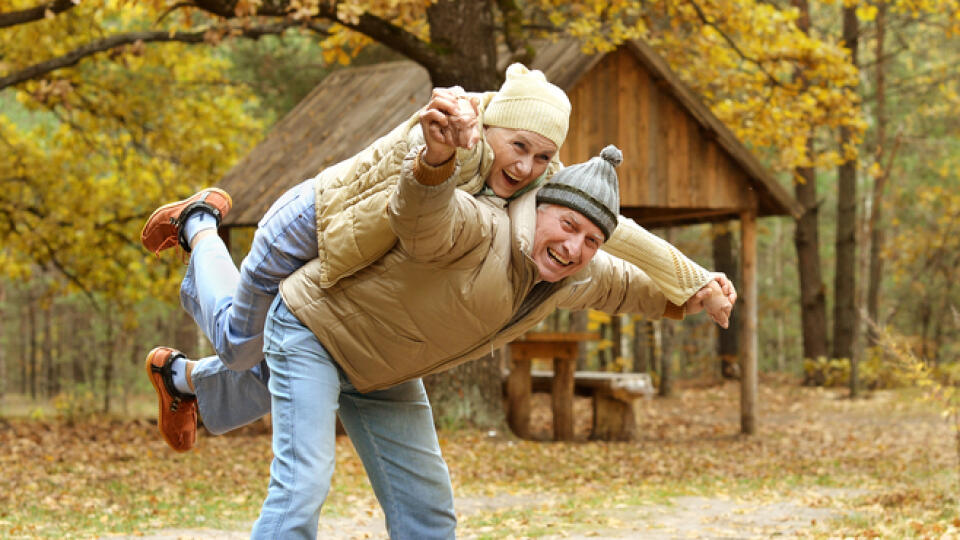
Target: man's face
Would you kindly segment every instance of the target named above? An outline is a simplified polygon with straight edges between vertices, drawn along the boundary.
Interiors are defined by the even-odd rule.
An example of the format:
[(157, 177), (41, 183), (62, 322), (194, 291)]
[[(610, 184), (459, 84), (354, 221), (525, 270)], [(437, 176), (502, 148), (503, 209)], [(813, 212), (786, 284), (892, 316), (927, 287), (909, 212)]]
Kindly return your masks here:
[(543, 174), (557, 150), (556, 145), (549, 139), (537, 133), (529, 131), (495, 127), (485, 127), (486, 140), (494, 152), (494, 161), (486, 182), (496, 195), (503, 198), (508, 198)]
[(579, 212), (563, 206), (547, 204), (538, 207), (534, 243), (531, 256), (538, 268), (542, 280), (550, 282), (556, 282), (576, 273), (587, 265), (605, 240), (601, 229)]

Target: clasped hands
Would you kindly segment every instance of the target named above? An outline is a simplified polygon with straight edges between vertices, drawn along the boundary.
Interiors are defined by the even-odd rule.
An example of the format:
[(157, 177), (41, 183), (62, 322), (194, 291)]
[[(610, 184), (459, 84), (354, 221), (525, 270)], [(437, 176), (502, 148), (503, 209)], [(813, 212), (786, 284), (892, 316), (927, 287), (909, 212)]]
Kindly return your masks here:
[(426, 150), (423, 158), (427, 164), (434, 166), (442, 164), (451, 158), (458, 147), (472, 149), (480, 139), (478, 101), (475, 96), (468, 96), (462, 88), (457, 86), (449, 88), (435, 88), (427, 105), (420, 114), (420, 121), (426, 144)]
[(687, 301), (685, 306), (687, 314), (693, 314), (703, 310), (717, 324), (726, 330), (729, 326), (729, 318), (737, 298), (737, 294), (734, 285), (722, 272), (711, 273), (711, 280)]

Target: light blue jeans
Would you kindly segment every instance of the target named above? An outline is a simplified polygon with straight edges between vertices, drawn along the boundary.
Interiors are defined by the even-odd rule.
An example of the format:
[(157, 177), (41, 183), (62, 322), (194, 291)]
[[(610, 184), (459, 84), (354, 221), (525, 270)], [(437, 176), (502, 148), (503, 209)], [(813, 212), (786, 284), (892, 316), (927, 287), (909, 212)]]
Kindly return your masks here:
[(320, 510), (329, 489), (335, 462), (335, 419), (338, 414), (364, 466), (375, 493), (384, 511), (388, 533), (393, 540), (425, 540), (454, 538), (456, 523), (449, 472), (441, 453), (428, 400), (421, 380), (417, 379), (383, 390), (363, 394), (357, 392), (314, 334), (289, 312), (279, 296), (266, 323), (264, 352), (271, 374), (269, 381), (273, 412), (273, 458), (268, 494), (252, 533), (252, 538), (316, 539)]
[(200, 359), (191, 376), (198, 399), (199, 411), (206, 427), (213, 433), (220, 434), (253, 421), (270, 412), (270, 395), (266, 383), (270, 373), (263, 359), (263, 328), (270, 305), (278, 293), (280, 282), (318, 254), (314, 204), (315, 198), (313, 180), (308, 180), (289, 190), (275, 202), (259, 224), (249, 252), (238, 271), (222, 240), (216, 235), (207, 236), (194, 247), (180, 290), (181, 303), (212, 343), (217, 356)]

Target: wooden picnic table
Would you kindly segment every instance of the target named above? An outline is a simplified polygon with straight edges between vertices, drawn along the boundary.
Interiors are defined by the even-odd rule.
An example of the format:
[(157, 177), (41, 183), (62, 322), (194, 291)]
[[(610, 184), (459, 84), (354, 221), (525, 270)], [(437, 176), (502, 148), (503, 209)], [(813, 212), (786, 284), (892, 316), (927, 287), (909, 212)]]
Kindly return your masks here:
[(508, 422), (511, 428), (518, 437), (529, 438), (530, 398), (532, 389), (531, 376), (531, 361), (536, 358), (553, 359), (553, 371), (551, 395), (554, 440), (573, 440), (573, 413), (574, 375), (580, 342), (600, 339), (599, 333), (587, 333), (530, 332), (510, 344), (511, 368), (507, 383), (508, 409)]
[[(573, 395), (591, 396), (593, 410), (591, 439), (610, 440), (632, 440), (636, 434), (635, 400), (649, 398), (655, 393), (651, 378), (647, 373), (623, 373), (592, 371), (575, 371), (580, 342), (600, 339), (596, 333), (529, 333), (510, 344), (511, 367), (506, 386), (508, 401), (508, 423), (518, 437), (530, 439), (530, 398), (533, 391), (549, 392), (551, 396), (554, 441), (573, 440)], [(553, 370), (531, 370), (531, 361), (536, 358), (553, 360)]]

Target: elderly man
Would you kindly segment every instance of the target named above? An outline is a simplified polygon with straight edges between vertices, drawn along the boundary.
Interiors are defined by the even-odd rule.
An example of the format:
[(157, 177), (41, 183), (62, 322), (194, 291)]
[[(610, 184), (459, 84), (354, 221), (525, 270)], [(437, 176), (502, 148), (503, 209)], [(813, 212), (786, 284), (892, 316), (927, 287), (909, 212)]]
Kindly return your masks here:
[[(501, 198), (470, 196), (454, 188), (455, 163), (450, 152), (416, 149), (406, 158), (398, 187), (391, 197), (388, 215), (400, 243), (375, 263), (329, 288), (320, 287), (315, 263), (306, 265), (284, 282), (266, 320), (264, 353), (269, 367), (274, 429), (270, 487), (252, 536), (256, 538), (316, 538), (319, 512), (328, 490), (334, 466), (335, 418), (339, 415), (361, 459), (385, 513), (388, 532), (395, 539), (453, 538), (456, 524), (449, 474), (441, 454), (428, 401), (420, 377), (479, 357), (523, 334), (555, 309), (598, 309), (609, 313), (634, 312), (651, 318), (678, 317), (703, 310), (704, 297), (697, 295), (680, 307), (669, 302), (642, 270), (598, 250), (618, 224), (619, 196), (615, 168), (622, 158), (616, 147), (607, 147), (598, 158), (564, 169), (538, 191), (523, 195), (506, 207)], [(713, 281), (712, 309), (723, 309), (729, 302)]]

